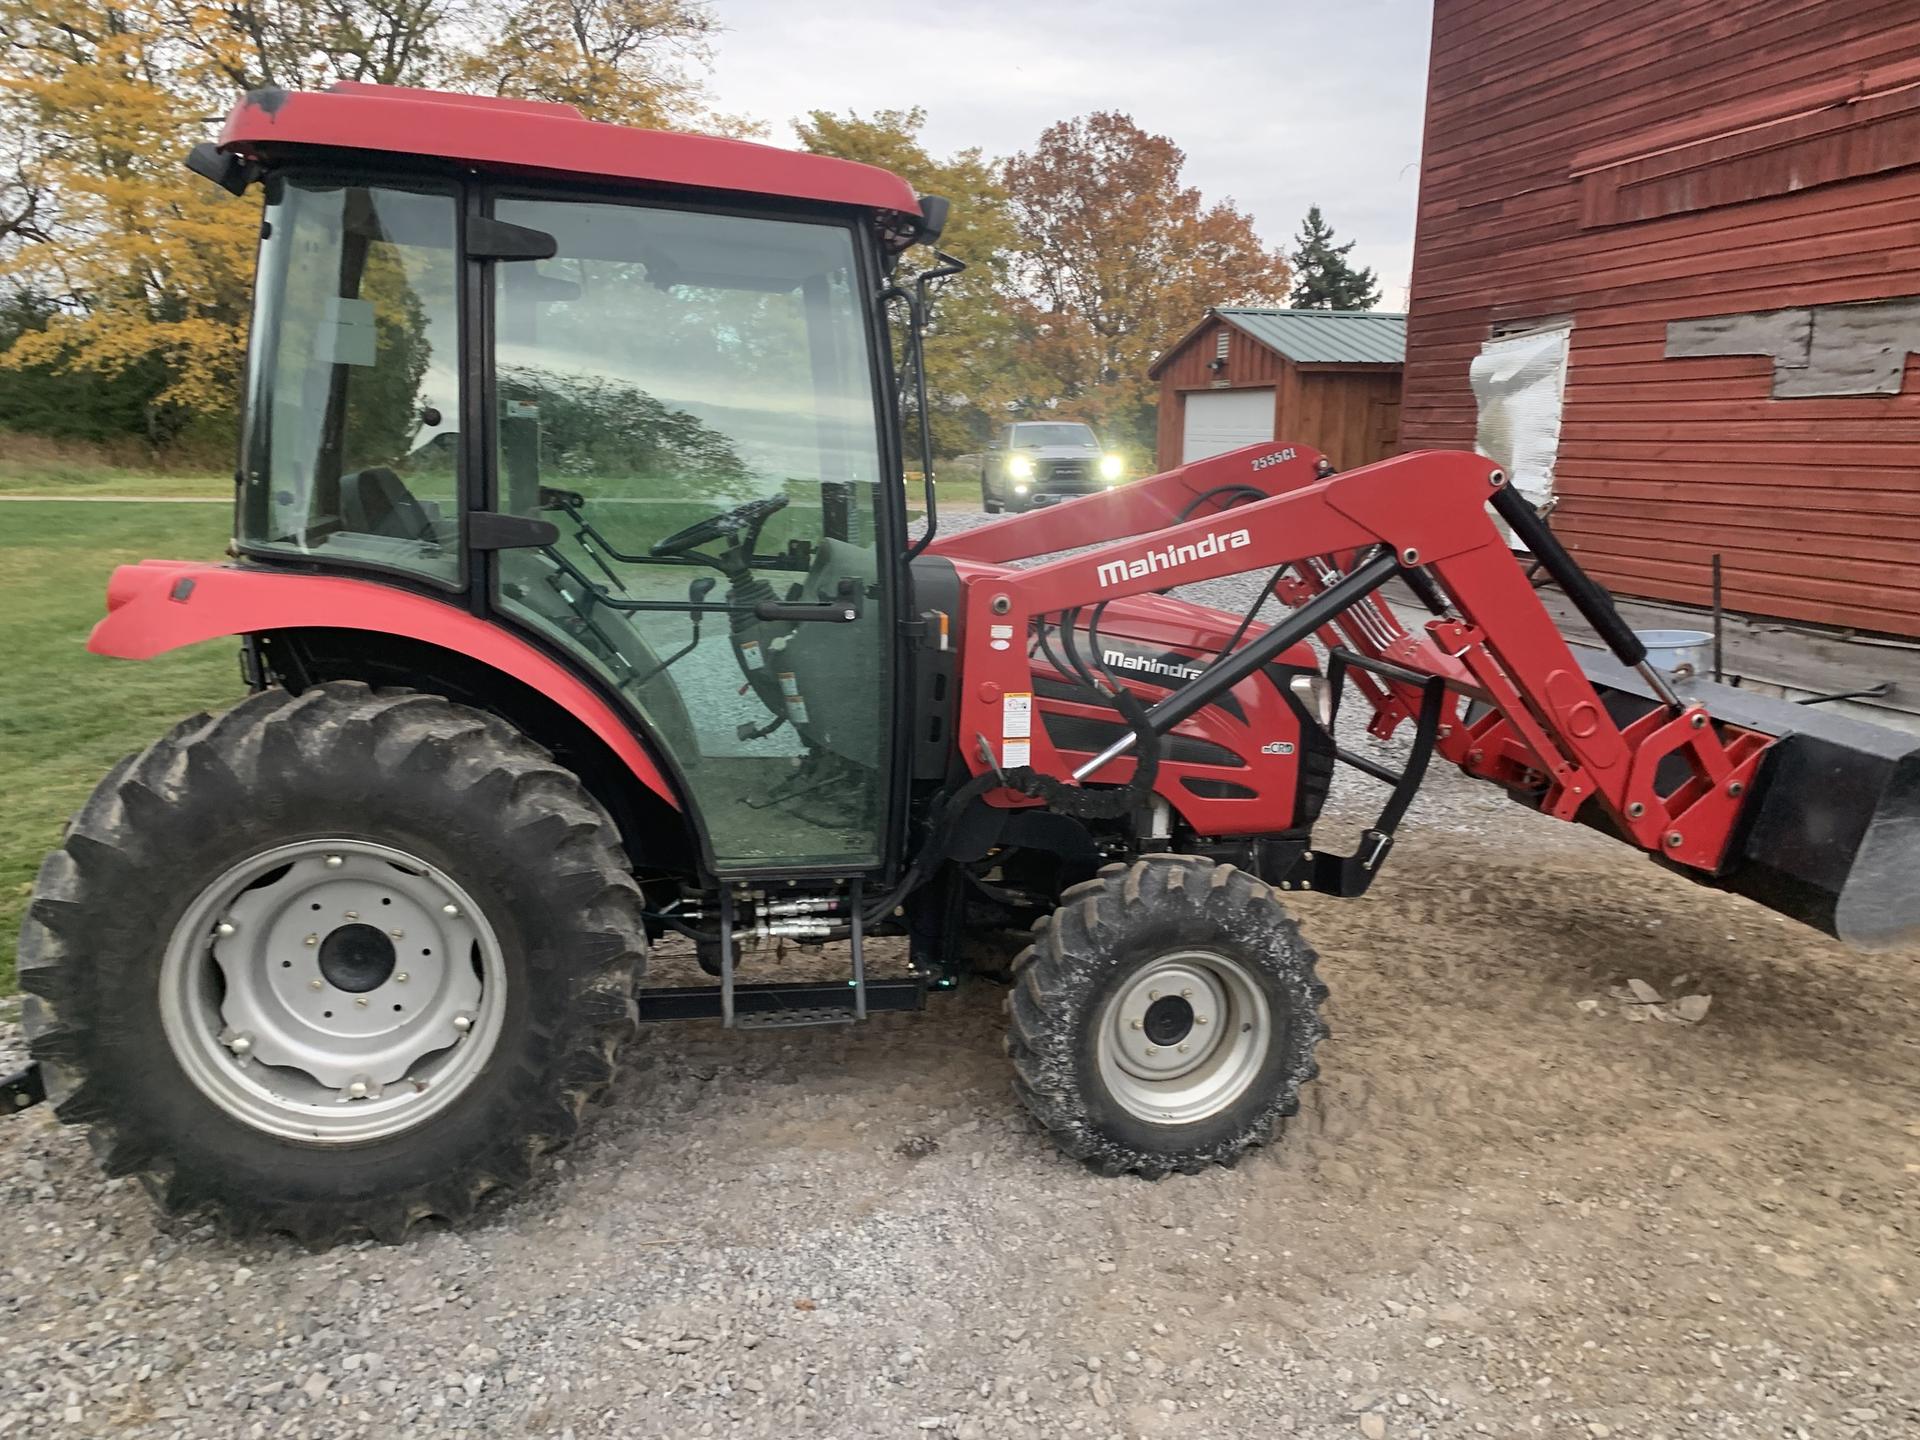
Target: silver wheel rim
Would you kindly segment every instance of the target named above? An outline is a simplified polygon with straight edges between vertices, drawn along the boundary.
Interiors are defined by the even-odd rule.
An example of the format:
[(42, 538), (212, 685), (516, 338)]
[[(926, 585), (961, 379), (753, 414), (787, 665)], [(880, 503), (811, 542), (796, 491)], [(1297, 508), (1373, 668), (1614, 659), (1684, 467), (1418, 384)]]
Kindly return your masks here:
[(1274, 1040), (1270, 1007), (1251, 971), (1239, 962), (1213, 951), (1187, 951), (1162, 956), (1137, 972), (1105, 1003), (1098, 1022), (1096, 1056), (1100, 1077), (1112, 1097), (1134, 1117), (1157, 1124), (1182, 1125), (1208, 1119), (1235, 1104), (1251, 1087)]
[(232, 867), (194, 898), (172, 934), (163, 961), (160, 990), (163, 1033), (189, 1079), (223, 1111), (258, 1131), (313, 1144), (361, 1143), (386, 1138), (419, 1125), (457, 1099), (484, 1068), (501, 1034), (506, 985), (500, 945), (484, 914), (453, 879), (427, 862), (390, 847), (355, 840), (321, 839), (276, 847)]

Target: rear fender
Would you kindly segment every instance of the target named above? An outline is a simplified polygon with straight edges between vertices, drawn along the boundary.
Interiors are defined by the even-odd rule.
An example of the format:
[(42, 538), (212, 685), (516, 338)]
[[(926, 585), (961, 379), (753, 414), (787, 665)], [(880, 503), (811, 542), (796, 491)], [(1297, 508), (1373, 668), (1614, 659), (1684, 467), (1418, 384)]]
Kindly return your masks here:
[(682, 807), (673, 787), (620, 714), (582, 680), (527, 641), (452, 604), (372, 580), (287, 573), (233, 566), (150, 561), (116, 569), (108, 584), (108, 613), (94, 628), (87, 646), (92, 653), (126, 659), (143, 659), (206, 640), (248, 633), (310, 629), (359, 630), (405, 637), (462, 654), (538, 690), (578, 719), (626, 766), (635, 780), (676, 810)]

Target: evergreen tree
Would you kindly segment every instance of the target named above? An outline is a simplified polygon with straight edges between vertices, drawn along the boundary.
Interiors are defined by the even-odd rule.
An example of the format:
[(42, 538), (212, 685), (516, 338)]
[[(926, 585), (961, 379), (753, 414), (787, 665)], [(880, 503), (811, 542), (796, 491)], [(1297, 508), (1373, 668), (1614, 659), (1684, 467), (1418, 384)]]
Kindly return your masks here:
[(1333, 244), (1333, 233), (1317, 206), (1310, 207), (1290, 258), (1295, 281), (1290, 300), (1293, 308), (1344, 311), (1370, 310), (1380, 302), (1380, 291), (1372, 268), (1354, 269), (1345, 258), (1356, 243)]

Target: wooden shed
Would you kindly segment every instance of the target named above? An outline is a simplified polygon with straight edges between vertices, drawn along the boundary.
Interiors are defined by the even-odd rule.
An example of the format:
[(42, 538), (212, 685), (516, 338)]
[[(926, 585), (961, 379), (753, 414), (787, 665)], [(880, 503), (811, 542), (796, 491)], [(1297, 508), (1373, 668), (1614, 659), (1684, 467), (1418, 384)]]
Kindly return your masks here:
[(1645, 0), (1613, 6), (1567, 6), (1559, 0), (1436, 0), (1400, 447), (1473, 446), (1509, 460), (1524, 488), (1556, 497), (1553, 526), (1605, 584), (1646, 601), (1637, 624), (1697, 620), (1709, 597), (1712, 555), (1722, 555), (1726, 607), (1765, 623), (1735, 625), (1737, 672), (1799, 692), (1894, 680), (1893, 704), (1920, 713), (1920, 662), (1900, 641), (1920, 637), (1920, 238), (1920, 5), (1879, 0)]
[(1210, 309), (1183, 339), (1153, 362), (1148, 374), (1159, 381), (1157, 468), (1162, 470), (1257, 441), (1278, 439), (1306, 444), (1325, 452), (1344, 469), (1393, 454), (1398, 427), (1406, 317), (1401, 314), (1220, 307)]

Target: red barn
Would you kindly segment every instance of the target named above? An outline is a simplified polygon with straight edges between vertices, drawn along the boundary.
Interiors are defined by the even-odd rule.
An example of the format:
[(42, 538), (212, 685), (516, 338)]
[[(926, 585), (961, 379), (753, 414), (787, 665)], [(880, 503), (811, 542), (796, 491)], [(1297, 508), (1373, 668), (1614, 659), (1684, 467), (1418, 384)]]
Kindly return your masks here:
[(1920, 259), (1920, 7), (1911, 0), (1635, 0), (1577, 7), (1558, 0), (1436, 0), (1400, 440), (1402, 448), (1473, 445), (1509, 460), (1524, 488), (1556, 496), (1555, 528), (1596, 575), (1622, 595), (1645, 598), (1635, 623), (1683, 622), (1708, 601), (1711, 556), (1722, 555), (1727, 609), (1778, 623), (1729, 627), (1730, 669), (1795, 690), (1822, 692), (1893, 680), (1892, 705), (1920, 713), (1920, 659), (1899, 641), (1920, 637)]

